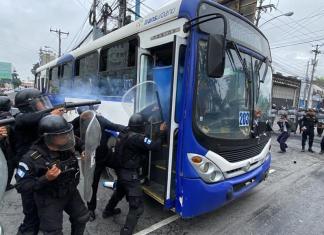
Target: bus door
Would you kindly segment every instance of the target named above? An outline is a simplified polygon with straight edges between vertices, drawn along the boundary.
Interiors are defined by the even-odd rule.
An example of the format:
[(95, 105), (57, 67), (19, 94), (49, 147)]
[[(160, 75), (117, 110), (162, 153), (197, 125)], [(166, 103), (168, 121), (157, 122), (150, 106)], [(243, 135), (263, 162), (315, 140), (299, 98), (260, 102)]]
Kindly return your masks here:
[[(144, 163), (145, 166), (142, 173), (145, 177), (146, 181), (143, 185), (144, 192), (168, 208), (174, 207), (173, 202), (175, 198), (175, 179), (176, 173), (175, 166), (178, 125), (175, 118), (176, 114), (177, 89), (178, 87), (179, 62), (181, 46), (185, 44), (185, 40), (179, 36), (175, 36), (174, 41), (152, 48), (146, 50), (140, 49), (139, 58), (140, 65), (138, 81), (144, 85), (139, 85), (137, 91), (136, 106), (135, 110), (141, 110), (145, 117), (147, 125), (146, 128), (146, 134), (150, 136), (153, 140), (158, 138), (159, 127), (162, 122), (166, 122), (168, 127), (167, 137), (163, 142), (161, 150), (156, 152), (149, 152), (148, 161)], [(150, 109), (141, 107), (149, 107), (150, 104)]]

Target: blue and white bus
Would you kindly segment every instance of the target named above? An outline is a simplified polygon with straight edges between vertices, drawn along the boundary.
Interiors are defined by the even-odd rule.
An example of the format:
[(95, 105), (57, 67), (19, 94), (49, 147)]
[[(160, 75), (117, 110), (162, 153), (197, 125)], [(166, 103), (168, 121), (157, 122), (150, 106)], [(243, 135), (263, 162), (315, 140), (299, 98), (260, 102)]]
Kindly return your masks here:
[(249, 21), (235, 12), (211, 0), (177, 0), (155, 12), (64, 55), (56, 60), (37, 69), (35, 86), (59, 101), (62, 96), (65, 100), (98, 99), (103, 101), (98, 111), (113, 122), (127, 124), (129, 116), (122, 110), (121, 97), (132, 87), (143, 82), (152, 81), (156, 84), (165, 117), (169, 127), (168, 139), (160, 152), (152, 153), (148, 171), (150, 184), (143, 186), (144, 192), (161, 203), (168, 209), (173, 209), (184, 218), (190, 218), (213, 210), (243, 195), (265, 179), (269, 171), (271, 159), (271, 139), (266, 125), (271, 111), (271, 95), (272, 77), (270, 48), (266, 37)]

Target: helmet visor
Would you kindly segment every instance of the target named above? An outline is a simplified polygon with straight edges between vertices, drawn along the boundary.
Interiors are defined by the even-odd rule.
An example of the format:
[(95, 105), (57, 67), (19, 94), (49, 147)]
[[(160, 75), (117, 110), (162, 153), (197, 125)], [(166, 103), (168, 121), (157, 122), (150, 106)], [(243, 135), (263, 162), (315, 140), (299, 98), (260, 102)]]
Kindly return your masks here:
[(33, 98), (31, 102), (30, 101), (30, 105), (34, 112), (35, 111), (40, 111), (48, 109), (53, 108), (53, 106), (48, 96), (40, 96), (36, 98)]
[(59, 133), (45, 133), (44, 136), (44, 141), (48, 148), (53, 151), (66, 151), (71, 149), (74, 148), (75, 144), (75, 140), (74, 136), (73, 127), (67, 131)]

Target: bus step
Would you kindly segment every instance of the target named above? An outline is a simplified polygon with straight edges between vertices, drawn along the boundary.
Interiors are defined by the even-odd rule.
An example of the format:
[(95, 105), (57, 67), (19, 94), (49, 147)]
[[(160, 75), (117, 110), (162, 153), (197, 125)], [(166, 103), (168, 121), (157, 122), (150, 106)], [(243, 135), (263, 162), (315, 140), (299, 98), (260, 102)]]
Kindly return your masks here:
[(150, 185), (144, 185), (142, 186), (144, 193), (151, 197), (152, 198), (157, 201), (161, 204), (164, 205), (164, 186), (155, 182), (151, 180), (149, 184)]

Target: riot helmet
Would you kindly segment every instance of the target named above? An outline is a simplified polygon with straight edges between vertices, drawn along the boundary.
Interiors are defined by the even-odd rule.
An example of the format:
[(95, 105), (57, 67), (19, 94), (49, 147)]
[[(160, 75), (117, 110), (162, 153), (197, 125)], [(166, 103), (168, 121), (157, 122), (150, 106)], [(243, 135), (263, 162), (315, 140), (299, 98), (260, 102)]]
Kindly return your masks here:
[(6, 96), (0, 96), (0, 112), (9, 112), (11, 108), (11, 103), (12, 105), (10, 98)]
[(130, 129), (131, 130), (138, 133), (144, 133), (145, 127), (145, 122), (143, 116), (139, 113), (134, 113), (130, 118), (128, 124), (128, 126)]
[(23, 113), (40, 111), (51, 108), (53, 107), (51, 102), (47, 96), (42, 94), (40, 91), (34, 88), (29, 88), (20, 91), (16, 94), (15, 99), (15, 106)]
[(72, 149), (75, 145), (75, 141), (73, 129), (73, 125), (67, 122), (63, 117), (55, 115), (47, 115), (40, 120), (39, 125), (39, 133), (42, 138), (43, 138), (44, 142), (50, 150), (55, 151), (64, 151)]

